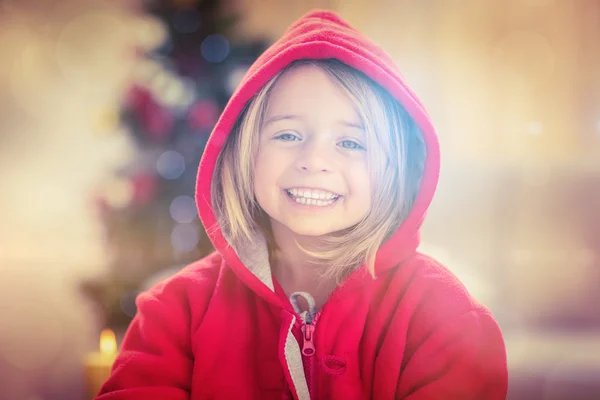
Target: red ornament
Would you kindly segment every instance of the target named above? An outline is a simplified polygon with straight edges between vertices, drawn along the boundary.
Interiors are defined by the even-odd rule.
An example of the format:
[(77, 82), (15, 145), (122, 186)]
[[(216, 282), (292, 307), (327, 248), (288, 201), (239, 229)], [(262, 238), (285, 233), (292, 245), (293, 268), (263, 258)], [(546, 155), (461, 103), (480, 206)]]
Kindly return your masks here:
[(133, 193), (132, 204), (138, 206), (142, 206), (148, 203), (153, 200), (157, 192), (157, 180), (155, 175), (149, 174), (141, 174), (133, 177), (131, 180), (133, 187)]
[(173, 118), (167, 111), (156, 105), (156, 107), (152, 109), (147, 109), (147, 111), (144, 120), (148, 135), (150, 139), (156, 142), (162, 142), (169, 134), (173, 125)]
[(189, 109), (188, 117), (189, 125), (195, 129), (202, 129), (211, 128), (216, 122), (218, 118), (219, 110), (218, 106), (214, 100), (210, 99), (206, 99), (197, 102)]
[(152, 101), (152, 96), (149, 90), (138, 85), (133, 85), (130, 89), (127, 98), (126, 103), (128, 107), (136, 111), (143, 110), (148, 103)]
[(127, 101), (128, 106), (131, 108), (136, 117), (141, 123), (145, 134), (147, 134), (149, 140), (156, 142), (162, 142), (169, 134), (173, 126), (174, 121), (172, 115), (157, 103), (148, 89), (135, 85), (130, 90)]

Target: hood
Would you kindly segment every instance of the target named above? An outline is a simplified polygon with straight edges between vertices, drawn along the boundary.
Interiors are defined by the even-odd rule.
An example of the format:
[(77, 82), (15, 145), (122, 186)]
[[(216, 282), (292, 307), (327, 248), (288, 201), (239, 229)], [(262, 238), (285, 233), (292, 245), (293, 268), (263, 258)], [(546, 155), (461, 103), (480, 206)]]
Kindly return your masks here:
[[(437, 185), (440, 165), (438, 140), (433, 126), (422, 104), (408, 87), (394, 62), (380, 47), (365, 37), (336, 14), (330, 11), (316, 10), (306, 14), (288, 28), (280, 39), (264, 52), (251, 67), (232, 96), (214, 128), (208, 141), (199, 167), (196, 191), (196, 200), (200, 217), (214, 246), (222, 255), (225, 261), (245, 283), (262, 296), (273, 302), (279, 297), (273, 295), (273, 284), (264, 239), (251, 249), (232, 249), (220, 229), (213, 229), (217, 221), (211, 203), (211, 181), (217, 159), (237, 119), (247, 103), (268, 81), (289, 64), (296, 60), (305, 58), (316, 59), (334, 58), (364, 73), (388, 91), (404, 108), (414, 120), (421, 130), (426, 148), (426, 158), (421, 185), (411, 212), (391, 238), (382, 246), (377, 255), (375, 269), (377, 275), (415, 253), (419, 243), (419, 231)], [(265, 286), (271, 289), (265, 292)]]

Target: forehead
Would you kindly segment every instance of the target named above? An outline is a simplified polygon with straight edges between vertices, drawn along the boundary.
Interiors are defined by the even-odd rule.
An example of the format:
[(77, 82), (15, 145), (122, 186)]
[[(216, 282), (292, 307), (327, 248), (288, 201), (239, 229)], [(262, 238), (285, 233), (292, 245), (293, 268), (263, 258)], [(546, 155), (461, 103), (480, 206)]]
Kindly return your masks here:
[(348, 94), (329, 74), (320, 67), (309, 65), (302, 65), (294, 68), (286, 73), (277, 81), (270, 94), (268, 104), (267, 115), (271, 116), (279, 114), (292, 114), (319, 119), (323, 121), (330, 120), (344, 120), (350, 123), (360, 124), (361, 119)]

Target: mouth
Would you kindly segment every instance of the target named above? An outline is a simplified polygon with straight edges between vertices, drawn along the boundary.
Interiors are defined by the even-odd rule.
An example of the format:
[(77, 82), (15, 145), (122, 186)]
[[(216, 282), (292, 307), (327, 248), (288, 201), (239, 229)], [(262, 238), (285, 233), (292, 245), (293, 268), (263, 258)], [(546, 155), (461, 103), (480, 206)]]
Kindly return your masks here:
[(333, 204), (343, 197), (339, 194), (323, 190), (308, 189), (300, 188), (292, 188), (288, 189), (283, 189), (289, 198), (299, 204), (305, 205), (325, 207)]

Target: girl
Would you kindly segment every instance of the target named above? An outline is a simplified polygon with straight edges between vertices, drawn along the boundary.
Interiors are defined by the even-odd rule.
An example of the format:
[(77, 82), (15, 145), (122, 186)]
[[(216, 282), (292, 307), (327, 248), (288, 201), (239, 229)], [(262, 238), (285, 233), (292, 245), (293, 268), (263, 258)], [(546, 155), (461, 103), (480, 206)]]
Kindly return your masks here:
[(199, 213), (217, 252), (177, 273), (138, 297), (138, 312), (127, 333), (110, 378), (103, 387), (97, 399), (398, 399), (414, 400), (437, 399), (504, 399), (507, 391), (507, 370), (504, 343), (499, 327), (488, 311), (474, 300), (450, 272), (431, 258), (417, 252), (420, 226), (436, 187), (439, 169), (438, 144), (433, 127), (421, 104), (407, 87), (394, 64), (384, 52), (332, 12), (314, 11), (301, 18), (254, 64), (231, 99), (209, 139), (199, 170), (196, 197)]

